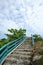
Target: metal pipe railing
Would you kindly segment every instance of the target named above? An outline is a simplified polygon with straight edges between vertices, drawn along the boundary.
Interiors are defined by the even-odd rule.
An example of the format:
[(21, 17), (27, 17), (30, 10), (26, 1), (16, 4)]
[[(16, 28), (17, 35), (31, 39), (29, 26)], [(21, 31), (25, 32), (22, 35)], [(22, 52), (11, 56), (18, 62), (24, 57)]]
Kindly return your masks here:
[(0, 49), (0, 65), (2, 65), (3, 62), (6, 56), (14, 49), (26, 38), (26, 35), (24, 35), (19, 38), (15, 40), (8, 43), (1, 48)]

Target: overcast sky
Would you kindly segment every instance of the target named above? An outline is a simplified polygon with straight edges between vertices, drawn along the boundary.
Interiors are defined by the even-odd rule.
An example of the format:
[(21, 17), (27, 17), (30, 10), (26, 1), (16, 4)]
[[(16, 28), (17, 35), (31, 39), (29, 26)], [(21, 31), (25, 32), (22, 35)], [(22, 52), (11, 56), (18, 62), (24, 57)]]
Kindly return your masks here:
[(28, 35), (35, 33), (43, 35), (43, 0), (0, 0), (0, 31), (4, 33), (7, 33), (7, 29), (10, 28), (18, 28), (16, 29), (22, 28), (26, 28), (27, 32), (25, 33)]

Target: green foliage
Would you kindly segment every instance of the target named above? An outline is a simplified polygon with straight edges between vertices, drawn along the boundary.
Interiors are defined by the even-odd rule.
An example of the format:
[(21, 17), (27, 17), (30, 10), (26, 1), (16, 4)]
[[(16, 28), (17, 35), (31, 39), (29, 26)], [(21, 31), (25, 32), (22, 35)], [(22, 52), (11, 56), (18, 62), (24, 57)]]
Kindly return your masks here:
[[(42, 44), (43, 44), (43, 39), (40, 35), (34, 34), (33, 37), (34, 35), (35, 45), (34, 43), (35, 46), (34, 47), (40, 55), (43, 55), (43, 49), (40, 49)], [(41, 59), (34, 61), (33, 60), (33, 65), (43, 65), (43, 56)]]
[(43, 40), (41, 36), (36, 34), (33, 35), (35, 42), (39, 41), (42, 41)]
[(17, 39), (26, 33), (26, 30), (24, 29), (18, 29), (20, 30), (14, 29), (8, 29), (9, 32), (13, 34), (6, 34), (10, 40), (15, 39)]
[(39, 54), (43, 55), (43, 49), (39, 51)]
[(4, 39), (4, 38), (0, 40), (0, 48), (5, 45), (5, 44), (9, 42), (9, 39)]
[(14, 29), (8, 29), (8, 31), (12, 34), (4, 34), (9, 38), (6, 39), (4, 38), (0, 40), (0, 48), (6, 44), (7, 43), (13, 40), (17, 39), (23, 35), (26, 34), (26, 30), (24, 29), (18, 29), (20, 30)]

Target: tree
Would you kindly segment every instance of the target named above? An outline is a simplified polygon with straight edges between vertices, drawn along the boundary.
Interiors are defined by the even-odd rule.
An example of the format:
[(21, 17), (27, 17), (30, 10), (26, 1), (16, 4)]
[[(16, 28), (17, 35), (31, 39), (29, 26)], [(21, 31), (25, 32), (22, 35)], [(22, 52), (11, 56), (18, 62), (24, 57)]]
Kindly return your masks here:
[(6, 34), (6, 35), (10, 40), (17, 39), (23, 35), (26, 34), (26, 29), (22, 29), (20, 28), (19, 30), (15, 29), (8, 29), (8, 31), (12, 34)]
[(37, 41), (41, 41), (42, 39), (43, 38), (39, 35), (35, 34), (33, 35), (35, 42)]
[(11, 41), (19, 38), (25, 34), (26, 34), (26, 30), (25, 29), (21, 29), (21, 27), (19, 30), (15, 29), (9, 29), (7, 30), (11, 33), (9, 34), (4, 34), (9, 38), (6, 39), (4, 38), (0, 40), (0, 48), (7, 43)]

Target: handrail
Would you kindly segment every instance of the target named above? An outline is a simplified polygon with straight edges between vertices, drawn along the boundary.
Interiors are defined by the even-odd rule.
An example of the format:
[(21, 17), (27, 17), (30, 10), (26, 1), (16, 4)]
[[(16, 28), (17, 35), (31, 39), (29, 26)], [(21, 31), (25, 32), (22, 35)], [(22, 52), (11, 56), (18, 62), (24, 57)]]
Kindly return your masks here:
[(19, 38), (8, 43), (1, 48), (0, 49), (0, 64), (2, 65), (3, 61), (8, 54), (20, 44), (26, 37), (26, 35), (24, 35)]

